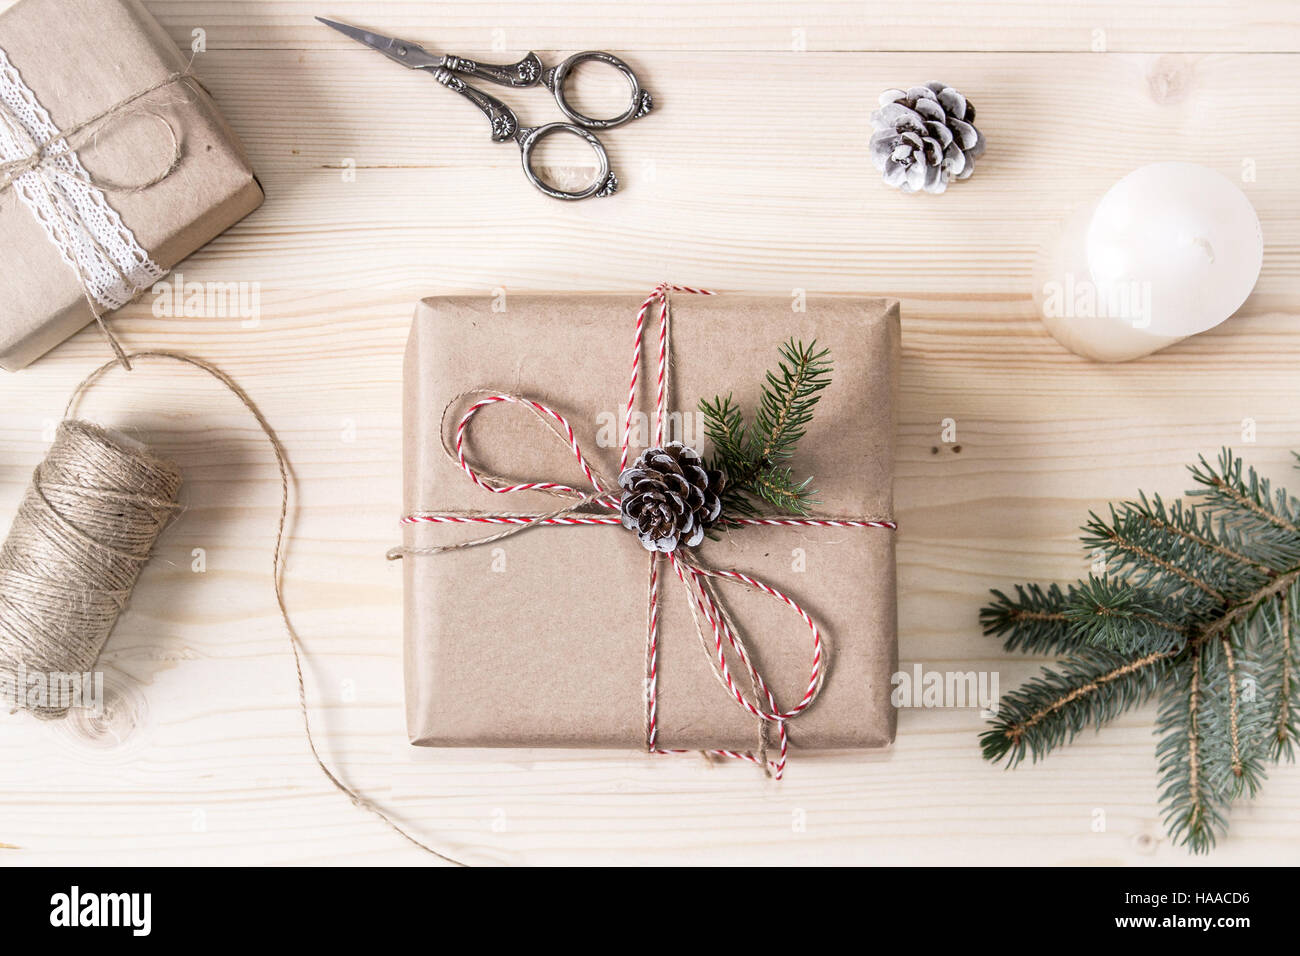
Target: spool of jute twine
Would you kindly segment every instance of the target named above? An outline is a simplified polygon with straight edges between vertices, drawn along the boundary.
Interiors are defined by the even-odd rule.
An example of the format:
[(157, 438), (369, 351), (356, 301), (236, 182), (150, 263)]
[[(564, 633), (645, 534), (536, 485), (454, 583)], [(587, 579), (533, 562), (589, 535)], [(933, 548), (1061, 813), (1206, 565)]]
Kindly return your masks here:
[[(84, 674), (91, 672), (121, 612), (125, 608), (158, 537), (177, 512), (182, 476), (177, 466), (133, 439), (72, 416), (84, 392), (122, 362), (114, 359), (90, 374), (74, 391), (48, 454), (36, 469), (0, 554), (0, 674)], [(180, 352), (140, 351), (125, 357), (129, 360), (160, 360), (187, 364), (212, 376), (236, 396), (255, 418), (275, 454), (281, 489), (279, 516), (270, 570), (278, 610), (289, 639), (298, 686), (298, 703), (310, 752), (330, 783), (413, 845), (451, 864), (464, 864), (415, 837), (376, 804), (342, 781), (320, 756), (311, 728), (299, 639), (287, 609), (283, 581), (293, 475), (284, 446), (256, 403), (227, 373), (203, 359)], [(66, 701), (28, 708), (38, 717), (51, 720), (67, 713)]]
[(70, 420), (61, 423), (47, 456), (36, 469), (0, 553), (0, 669), (11, 674), (20, 693), (26, 689), (22, 675), (41, 676), (42, 696), (26, 698), (26, 709), (45, 720), (65, 716), (74, 702), (66, 696), (51, 698), (44, 678), (59, 674), (58, 686), (71, 693), (71, 680), (90, 673), (161, 532), (175, 512), (182, 479), (178, 468), (133, 440), (84, 421)]

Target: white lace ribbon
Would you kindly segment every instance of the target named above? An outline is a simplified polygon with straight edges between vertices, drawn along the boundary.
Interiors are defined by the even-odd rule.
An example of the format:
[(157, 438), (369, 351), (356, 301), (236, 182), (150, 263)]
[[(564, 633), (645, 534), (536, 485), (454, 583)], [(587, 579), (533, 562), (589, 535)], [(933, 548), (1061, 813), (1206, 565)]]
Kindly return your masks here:
[[(0, 124), (0, 162), (23, 160), (31, 154), (34, 144), (43, 145), (44, 161), (36, 168), (20, 174), (12, 186), (71, 269), (76, 271), (87, 293), (107, 311), (121, 307), (163, 277), (166, 271), (156, 264), (108, 202), (102, 190), (95, 185), (74, 151), (65, 149), (60, 132), (34, 94), (0, 48)], [(12, 127), (20, 122), (22, 131)]]

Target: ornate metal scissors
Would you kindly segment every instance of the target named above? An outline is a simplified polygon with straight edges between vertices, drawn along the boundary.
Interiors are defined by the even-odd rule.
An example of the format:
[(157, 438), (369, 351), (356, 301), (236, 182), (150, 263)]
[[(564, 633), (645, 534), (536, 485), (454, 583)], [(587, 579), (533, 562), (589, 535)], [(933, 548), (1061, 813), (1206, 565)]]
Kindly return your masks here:
[[(546, 70), (538, 56), (531, 52), (516, 63), (501, 65), (487, 64), (457, 56), (432, 54), (413, 42), (366, 31), (317, 16), (318, 21), (370, 47), (408, 68), (428, 71), (440, 84), (468, 98), (489, 118), (493, 142), (516, 141), (520, 147), (523, 169), (530, 182), (543, 193), (556, 199), (575, 200), (611, 195), (619, 188), (605, 148), (591, 130), (613, 128), (649, 113), (653, 102), (629, 66), (616, 56), (599, 50), (576, 53), (557, 66)], [(574, 191), (558, 190), (539, 177), (530, 164), (533, 151), (542, 138), (560, 133), (577, 136), (590, 145), (597, 157), (600, 169), (589, 187)], [(575, 66), (586, 61), (604, 62), (622, 73), (630, 86), (630, 105), (620, 114), (604, 119), (589, 117), (574, 109), (566, 100), (565, 84)], [(522, 126), (513, 110), (500, 100), (468, 84), (462, 77), (473, 77), (509, 87), (524, 88), (542, 84), (552, 92), (559, 107), (570, 122), (554, 122), (535, 127)]]

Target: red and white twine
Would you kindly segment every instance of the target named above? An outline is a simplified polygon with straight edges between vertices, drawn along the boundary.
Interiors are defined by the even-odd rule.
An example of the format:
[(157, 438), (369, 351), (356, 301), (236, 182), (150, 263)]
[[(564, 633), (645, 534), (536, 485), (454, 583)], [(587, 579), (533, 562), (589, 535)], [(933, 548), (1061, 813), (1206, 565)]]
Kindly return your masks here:
[[(742, 572), (701, 567), (679, 550), (666, 555), (677, 577), (687, 590), (691, 612), (702, 637), (712, 632), (711, 663), (716, 675), (738, 705), (764, 725), (776, 724), (779, 755), (770, 761), (762, 748), (758, 753), (718, 749), (706, 751), (712, 755), (746, 760), (764, 768), (779, 780), (783, 776), (788, 756), (788, 722), (808, 709), (819, 694), (826, 674), (826, 650), (821, 630), (806, 609), (780, 590)], [(576, 509), (587, 503), (618, 511), (619, 491), (606, 488), (583, 454), (570, 423), (560, 413), (542, 403), (515, 394), (491, 394), (473, 403), (458, 423), (455, 434), (456, 463), (477, 486), (496, 494), (535, 491), (580, 499), (577, 506), (545, 515), (498, 513), (461, 514), (418, 511), (401, 519), (404, 524), (484, 524), (514, 526), (511, 530), (453, 547), (478, 545), (536, 525), (621, 525), (619, 515), (586, 514)], [(525, 406), (542, 418), (571, 449), (592, 491), (552, 482), (496, 483), (480, 475), (467, 461), (464, 449), (465, 436), (471, 420), (485, 407), (504, 402)], [(799, 615), (811, 632), (812, 660), (807, 687), (798, 703), (784, 711), (778, 705), (773, 692), (758, 670), (739, 633), (712, 592), (713, 581), (738, 583), (781, 601)], [(713, 295), (709, 290), (663, 284), (655, 288), (637, 312), (628, 402), (622, 430), (620, 470), (627, 468), (632, 417), (635, 409), (647, 315), (658, 305), (658, 354), (655, 390), (655, 445), (663, 445), (667, 420), (670, 306), (670, 292)], [(651, 753), (685, 753), (658, 747), (658, 707), (659, 553), (649, 555), (646, 661), (646, 745)], [(785, 516), (728, 519), (728, 525), (897, 529), (893, 520)], [(736, 682), (727, 651), (745, 671), (754, 694), (748, 696)], [(414, 553), (438, 553), (445, 549), (433, 548)]]

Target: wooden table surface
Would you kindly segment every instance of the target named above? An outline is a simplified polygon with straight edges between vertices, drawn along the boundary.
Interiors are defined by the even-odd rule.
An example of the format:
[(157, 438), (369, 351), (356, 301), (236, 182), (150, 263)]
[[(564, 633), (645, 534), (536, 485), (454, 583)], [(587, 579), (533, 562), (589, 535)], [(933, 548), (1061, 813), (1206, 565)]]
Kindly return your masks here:
[[(310, 653), (309, 689), (324, 751), (346, 776), (422, 834), (475, 863), (1253, 863), (1300, 862), (1300, 768), (1276, 768), (1258, 798), (1233, 810), (1229, 835), (1206, 861), (1168, 844), (1158, 813), (1152, 707), (1136, 711), (1037, 764), (1008, 772), (980, 760), (975, 709), (904, 710), (891, 754), (799, 756), (779, 785), (745, 767), (602, 752), (452, 752), (410, 748), (402, 727), (400, 567), (382, 557), (399, 536), (401, 356), (414, 301), (439, 291), (645, 291), (659, 280), (789, 296), (795, 288), (899, 297), (905, 329), (897, 476), (902, 666), (998, 672), (1005, 691), (1042, 662), (1005, 654), (976, 624), (989, 587), (1087, 574), (1075, 531), (1089, 510), (1142, 489), (1174, 496), (1188, 485), (1183, 464), (1231, 444), (1274, 478), (1300, 485), (1289, 451), (1300, 446), (1300, 213), (1300, 19), (1291, 0), (1098, 2), (432, 2), (428, 0), (152, 0), (147, 4), (181, 46), (202, 45), (194, 66), (243, 138), (269, 197), (262, 209), (179, 267), (186, 281), (259, 283), (260, 319), (157, 316), (149, 294), (112, 320), (129, 346), (193, 350), (235, 374), (279, 429), (301, 480), (286, 594)], [(111, 700), (103, 719), (8, 719), (0, 736), (0, 858), (5, 863), (424, 863), (426, 859), (330, 788), (310, 758), (300, 728), (291, 661), (268, 579), (278, 489), (272, 457), (246, 411), (202, 377), (151, 365), (115, 378), (82, 408), (88, 416), (133, 429), (184, 465), (187, 511), (166, 533), (103, 657)], [(1101, 366), (1068, 354), (1043, 331), (1030, 297), (1033, 255), (1065, 215), (1135, 167), (1159, 159), (1195, 160), (1241, 181), (1262, 219), (1267, 248), (1260, 284), (1239, 315), (1218, 330), (1129, 365)], [(514, 148), (491, 144), (478, 111), (311, 21), (313, 14), (335, 16), (489, 61), (603, 48), (627, 59), (657, 96), (653, 117), (604, 136), (625, 187), (614, 199), (560, 205), (525, 185)], [(975, 101), (990, 147), (975, 176), (940, 196), (906, 196), (883, 187), (867, 156), (868, 118), (879, 90), (939, 78)], [(0, 515), (8, 522), (75, 381), (107, 356), (102, 338), (88, 329), (27, 370), (0, 378)], [(529, 124), (559, 118), (545, 94), (504, 93)], [(941, 441), (943, 420), (954, 420), (957, 441)], [(545, 157), (562, 177), (568, 155)]]

